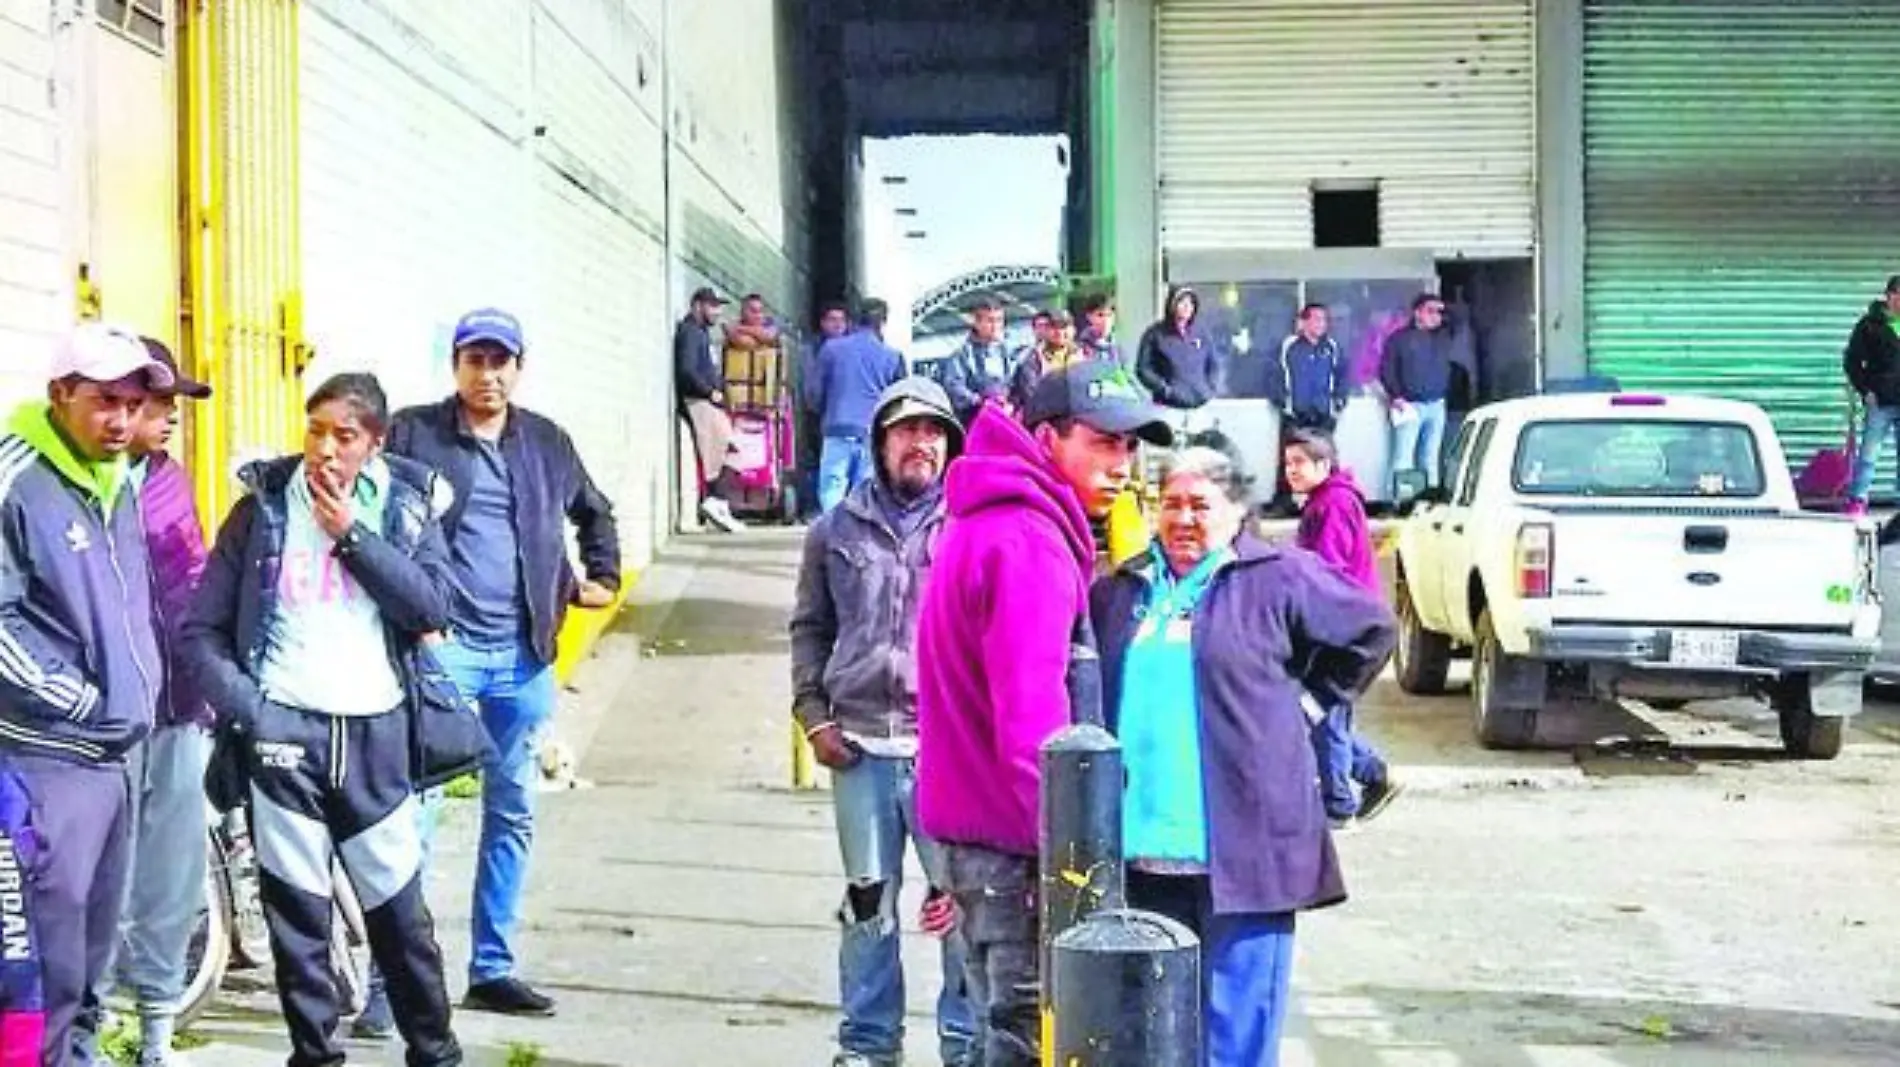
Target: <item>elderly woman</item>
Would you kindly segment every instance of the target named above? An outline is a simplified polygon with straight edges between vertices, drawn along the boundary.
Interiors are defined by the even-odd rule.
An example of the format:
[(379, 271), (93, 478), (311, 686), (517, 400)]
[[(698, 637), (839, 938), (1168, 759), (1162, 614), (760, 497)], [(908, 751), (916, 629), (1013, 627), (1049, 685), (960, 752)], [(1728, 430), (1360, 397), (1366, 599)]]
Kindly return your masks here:
[(1310, 690), (1323, 701), (1349, 701), (1377, 675), (1394, 645), (1397, 626), (1381, 602), (1305, 551), (1275, 548), (1242, 530), (1248, 479), (1234, 456), (1197, 446), (1172, 455), (1162, 464), (1157, 537), (1151, 548), (1096, 584), (1090, 604), (1101, 647), (1107, 721), (1122, 741), (1128, 776), (1123, 825), (1131, 904), (1177, 918), (1202, 938), (1207, 1062), (1215, 1067), (1274, 1065), (1287, 1004), (1295, 913), (1342, 902), (1346, 895), (1321, 798), (1301, 695)]

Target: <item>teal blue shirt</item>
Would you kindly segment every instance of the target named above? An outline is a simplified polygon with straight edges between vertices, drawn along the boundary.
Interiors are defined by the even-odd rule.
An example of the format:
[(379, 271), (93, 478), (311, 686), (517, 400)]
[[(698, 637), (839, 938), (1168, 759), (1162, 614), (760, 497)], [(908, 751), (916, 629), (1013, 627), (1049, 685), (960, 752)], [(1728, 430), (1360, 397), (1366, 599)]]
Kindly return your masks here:
[(1178, 582), (1156, 551), (1152, 555), (1149, 598), (1126, 656), (1119, 719), (1119, 733), (1128, 778), (1123, 815), (1124, 851), (1129, 859), (1204, 864), (1208, 862), (1208, 822), (1204, 786), (1201, 721), (1191, 637), (1194, 611), (1217, 570), (1231, 559), (1231, 550), (1223, 549), (1210, 555)]

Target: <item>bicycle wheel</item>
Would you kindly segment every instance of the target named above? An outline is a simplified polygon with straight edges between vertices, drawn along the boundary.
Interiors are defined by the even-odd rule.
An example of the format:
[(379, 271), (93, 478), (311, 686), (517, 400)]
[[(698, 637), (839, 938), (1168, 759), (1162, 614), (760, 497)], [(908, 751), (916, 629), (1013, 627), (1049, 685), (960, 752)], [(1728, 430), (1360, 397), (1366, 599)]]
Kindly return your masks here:
[(367, 1002), (369, 955), (363, 914), (352, 884), (340, 865), (335, 873), (330, 948), (331, 966), (339, 1003), (345, 1015), (359, 1015)]
[(215, 1001), (230, 960), (232, 937), (231, 901), (222, 852), (213, 840), (211, 861), (206, 877), (204, 898), (198, 922), (187, 950), (185, 990), (181, 998), (177, 1027), (181, 1031), (189, 1028)]

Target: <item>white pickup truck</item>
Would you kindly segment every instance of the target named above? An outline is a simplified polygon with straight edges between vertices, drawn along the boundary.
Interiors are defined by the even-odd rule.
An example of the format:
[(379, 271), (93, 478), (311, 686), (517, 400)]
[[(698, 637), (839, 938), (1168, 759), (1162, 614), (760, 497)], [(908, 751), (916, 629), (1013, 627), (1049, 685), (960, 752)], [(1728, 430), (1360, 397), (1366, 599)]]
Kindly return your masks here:
[(1846, 517), (1802, 512), (1775, 432), (1760, 408), (1745, 403), (1675, 395), (1573, 394), (1514, 399), (1472, 411), (1459, 433), (1445, 486), (1425, 492), (1399, 528), (1396, 599), (1402, 628), (1396, 670), (1407, 693), (1441, 693), (1453, 655), (1470, 654), (1476, 734), (1490, 748), (1531, 745), (1539, 718), (1591, 700), (1626, 696), (1664, 706), (1743, 695), (1763, 697), (1779, 715), (1781, 736), (1790, 754), (1832, 759), (1842, 747), (1845, 721), (1861, 708), (1863, 675), (1878, 651), (1881, 616), (1874, 528)]

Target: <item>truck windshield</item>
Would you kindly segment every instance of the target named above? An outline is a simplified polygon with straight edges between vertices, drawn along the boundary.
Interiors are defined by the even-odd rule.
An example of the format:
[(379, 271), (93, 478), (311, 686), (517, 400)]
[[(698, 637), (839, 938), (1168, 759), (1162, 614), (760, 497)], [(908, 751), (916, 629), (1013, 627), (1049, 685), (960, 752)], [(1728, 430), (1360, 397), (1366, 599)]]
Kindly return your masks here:
[(1758, 497), (1764, 492), (1764, 476), (1753, 433), (1742, 424), (1713, 422), (1597, 419), (1532, 423), (1520, 434), (1513, 475), (1514, 488), (1522, 494), (1627, 497)]

